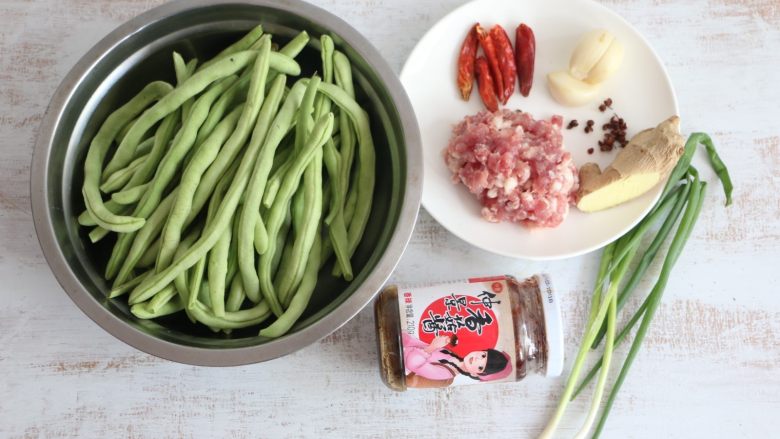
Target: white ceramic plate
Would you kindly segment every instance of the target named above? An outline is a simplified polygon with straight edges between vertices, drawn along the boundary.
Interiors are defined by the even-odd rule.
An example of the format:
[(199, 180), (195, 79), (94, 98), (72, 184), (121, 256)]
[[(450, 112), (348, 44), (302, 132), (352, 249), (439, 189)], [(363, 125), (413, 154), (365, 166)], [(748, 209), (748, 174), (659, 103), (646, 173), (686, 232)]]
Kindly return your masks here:
[[(593, 160), (605, 168), (618, 152), (600, 153), (597, 144), (602, 135), (601, 126), (613, 114), (598, 112), (599, 101), (577, 108), (564, 107), (553, 100), (546, 87), (546, 73), (567, 68), (570, 55), (583, 33), (598, 28), (610, 30), (626, 47), (626, 55), (620, 70), (602, 86), (601, 100), (612, 97), (614, 110), (627, 121), (630, 136), (645, 128), (654, 126), (671, 115), (678, 114), (677, 103), (671, 82), (662, 63), (644, 38), (620, 16), (591, 0), (526, 0), (522, 2), (495, 0), (476, 0), (457, 9), (436, 23), (415, 47), (401, 72), (401, 79), (411, 99), (422, 132), (425, 177), (422, 202), (427, 211), (447, 229), (465, 241), (491, 252), (513, 257), (541, 260), (568, 258), (593, 251), (620, 237), (646, 214), (660, 195), (661, 185), (638, 199), (602, 212), (585, 214), (572, 207), (564, 223), (553, 229), (528, 229), (513, 223), (491, 224), (480, 217), (480, 204), (463, 185), (454, 185), (441, 153), (448, 143), (452, 127), (464, 117), (484, 109), (475, 84), (470, 101), (466, 102), (461, 99), (455, 84), (456, 61), (462, 41), (470, 27), (478, 21), (486, 28), (501, 23), (514, 43), (515, 28), (523, 21), (534, 30), (537, 44), (534, 84), (530, 96), (524, 99), (517, 90), (505, 108), (526, 110), (537, 118), (548, 118), (556, 113), (562, 115), (566, 123), (573, 118), (581, 122), (580, 127), (564, 131), (564, 145), (570, 151), (577, 166)], [(595, 120), (596, 131), (588, 135), (583, 133), (586, 119)], [(592, 156), (587, 153), (588, 147), (596, 148)]]

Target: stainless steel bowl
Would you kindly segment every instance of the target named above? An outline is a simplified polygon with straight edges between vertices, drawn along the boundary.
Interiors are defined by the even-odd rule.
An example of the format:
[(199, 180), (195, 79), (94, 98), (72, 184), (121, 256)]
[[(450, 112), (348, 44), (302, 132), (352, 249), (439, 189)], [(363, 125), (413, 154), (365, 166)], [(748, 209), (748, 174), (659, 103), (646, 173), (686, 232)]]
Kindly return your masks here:
[[(179, 0), (154, 9), (125, 23), (93, 47), (70, 71), (54, 95), (42, 123), (33, 158), (31, 178), (32, 210), (37, 234), (47, 261), (59, 282), (80, 309), (115, 337), (145, 352), (174, 361), (199, 365), (226, 366), (265, 361), (297, 350), (333, 332), (361, 310), (376, 294), (397, 264), (413, 230), (421, 198), (422, 164), (420, 137), (412, 107), (397, 77), (370, 43), (343, 20), (317, 7), (295, 0)], [(75, 219), (84, 208), (80, 190), (83, 179), (83, 164), (89, 142), (109, 112), (138, 92), (144, 84), (154, 79), (173, 80), (170, 56), (172, 50), (203, 60), (210, 57), (259, 22), (280, 44), (304, 29), (311, 34), (314, 45), (318, 36), (327, 32), (352, 61), (358, 99), (369, 111), (377, 152), (377, 183), (370, 221), (363, 240), (354, 257), (355, 279), (350, 284), (332, 278), (325, 267), (309, 308), (287, 336), (273, 340), (257, 336), (257, 329), (236, 331), (230, 337), (216, 335), (205, 329), (197, 329), (179, 316), (157, 322), (135, 319), (124, 300), (107, 300), (108, 285), (101, 275), (112, 244), (91, 245)], [(319, 53), (311, 47), (298, 58), (306, 75), (313, 73), (319, 64)]]

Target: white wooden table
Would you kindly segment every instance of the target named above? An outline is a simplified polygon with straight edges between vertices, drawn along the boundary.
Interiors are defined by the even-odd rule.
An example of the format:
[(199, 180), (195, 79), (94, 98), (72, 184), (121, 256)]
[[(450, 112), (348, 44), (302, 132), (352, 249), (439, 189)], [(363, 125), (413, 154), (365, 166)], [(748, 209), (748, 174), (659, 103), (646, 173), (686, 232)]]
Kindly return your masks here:
[[(64, 74), (89, 47), (120, 23), (158, 4), (159, 0), (3, 0), (0, 4), (0, 332), (0, 438), (325, 437), (535, 437), (555, 406), (564, 380), (533, 378), (517, 384), (499, 384), (397, 394), (386, 389), (378, 378), (372, 312), (367, 308), (340, 330), (298, 353), (265, 364), (223, 369), (186, 366), (154, 358), (121, 343), (97, 327), (65, 296), (45, 263), (33, 230), (28, 193), (29, 164), (36, 132), (49, 99)], [(677, 90), (686, 129), (712, 133), (737, 185), (734, 205), (725, 211), (717, 185), (713, 184), (700, 222), (674, 273), (662, 305), (607, 426), (606, 438), (777, 437), (780, 424), (780, 87), (780, 6), (776, 0), (607, 0), (608, 4), (644, 33), (666, 64)], [(410, 246), (392, 279), (398, 283), (473, 274), (550, 272), (565, 297), (564, 312), (569, 359), (578, 345), (598, 259), (596, 254), (560, 262), (532, 263), (498, 257), (472, 248), (447, 232), (422, 211)], [(409, 52), (425, 30), (464, 0), (321, 0), (316, 3), (340, 15), (368, 37), (398, 72)], [(571, 437), (580, 424), (587, 402), (576, 401), (560, 432)]]

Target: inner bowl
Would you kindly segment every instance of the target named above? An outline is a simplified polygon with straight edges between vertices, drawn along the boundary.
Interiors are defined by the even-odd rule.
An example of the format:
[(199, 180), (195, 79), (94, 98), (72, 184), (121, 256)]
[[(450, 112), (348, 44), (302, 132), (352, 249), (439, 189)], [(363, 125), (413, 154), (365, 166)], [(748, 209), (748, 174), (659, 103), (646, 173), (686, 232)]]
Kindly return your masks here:
[[(42, 124), (33, 159), (31, 193), (36, 230), (45, 255), (59, 282), (78, 306), (109, 333), (139, 349), (170, 360), (201, 365), (237, 365), (267, 360), (297, 350), (332, 332), (347, 321), (371, 300), (395, 267), (411, 235), (420, 203), (422, 165), (419, 133), (408, 99), (394, 74), (374, 48), (349, 25), (325, 11), (302, 2), (265, 0), (245, 1), (182, 0), (158, 7), (119, 27), (90, 50), (67, 75), (54, 96)], [(323, 268), (309, 306), (288, 334), (275, 340), (258, 336), (256, 327), (233, 331), (230, 335), (216, 334), (201, 325), (193, 325), (181, 313), (156, 320), (139, 320), (130, 313), (125, 297), (110, 300), (106, 298), (110, 285), (101, 277), (115, 240), (111, 237), (92, 245), (87, 236), (88, 228), (80, 227), (75, 218), (85, 209), (81, 193), (83, 166), (89, 143), (109, 113), (138, 93), (149, 81), (162, 80), (174, 83), (171, 55), (175, 49), (187, 59), (207, 60), (259, 23), (280, 47), (304, 29), (311, 35), (311, 43), (297, 58), (305, 77), (321, 69), (317, 38), (326, 32), (351, 61), (358, 103), (369, 112), (376, 149), (376, 185), (371, 215), (362, 241), (352, 260), (355, 276), (351, 283), (330, 276), (331, 262)]]

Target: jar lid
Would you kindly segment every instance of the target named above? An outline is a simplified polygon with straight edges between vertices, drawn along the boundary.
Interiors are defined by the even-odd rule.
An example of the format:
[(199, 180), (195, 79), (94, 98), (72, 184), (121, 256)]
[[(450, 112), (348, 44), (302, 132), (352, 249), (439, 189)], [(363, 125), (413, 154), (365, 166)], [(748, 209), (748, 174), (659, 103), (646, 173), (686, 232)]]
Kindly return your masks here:
[(547, 348), (547, 356), (545, 377), (555, 377), (560, 376), (563, 370), (564, 360), (564, 344), (563, 327), (561, 315), (560, 298), (555, 294), (550, 277), (548, 274), (537, 274), (543, 307)]

